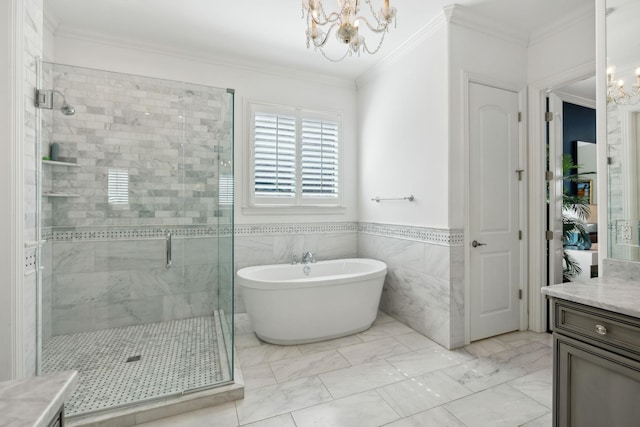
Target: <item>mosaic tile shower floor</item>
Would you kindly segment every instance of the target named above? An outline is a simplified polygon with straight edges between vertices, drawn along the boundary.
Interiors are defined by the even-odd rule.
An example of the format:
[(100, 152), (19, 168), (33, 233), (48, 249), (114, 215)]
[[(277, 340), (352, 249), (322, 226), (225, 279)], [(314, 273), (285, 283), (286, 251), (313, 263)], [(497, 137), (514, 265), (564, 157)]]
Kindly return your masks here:
[[(42, 360), (43, 373), (66, 370), (75, 370), (79, 372), (77, 390), (65, 404), (65, 412), (68, 416), (115, 407), (151, 398), (169, 395), (196, 388), (211, 385), (224, 380), (224, 368), (219, 352), (220, 327), (214, 316), (187, 319), (117, 328), (52, 337), (44, 346)], [(140, 361), (126, 361), (140, 355)]]

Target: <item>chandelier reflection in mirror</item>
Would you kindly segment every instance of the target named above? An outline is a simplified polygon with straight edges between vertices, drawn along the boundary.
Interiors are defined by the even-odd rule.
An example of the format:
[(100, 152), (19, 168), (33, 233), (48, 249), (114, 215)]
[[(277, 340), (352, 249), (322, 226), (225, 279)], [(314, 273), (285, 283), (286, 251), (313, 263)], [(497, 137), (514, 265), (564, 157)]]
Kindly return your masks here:
[[(306, 38), (307, 48), (313, 45), (314, 49), (320, 51), (329, 61), (338, 62), (349, 56), (363, 52), (374, 55), (381, 47), (390, 24), (395, 21), (396, 9), (389, 6), (389, 0), (385, 0), (380, 9), (376, 12), (370, 0), (337, 0), (337, 10), (327, 13), (322, 0), (302, 0), (303, 17), (307, 22)], [(332, 58), (325, 51), (325, 47), (333, 30), (338, 41), (346, 46), (346, 51), (342, 57)], [(366, 26), (369, 30), (380, 35), (377, 46), (373, 49), (368, 46), (363, 35), (358, 32), (362, 25)], [(359, 15), (362, 2), (366, 5), (363, 9), (367, 9), (371, 18)]]
[(632, 85), (630, 92), (625, 91), (623, 79), (616, 80), (615, 75), (615, 66), (611, 66), (607, 68), (607, 107), (612, 108), (616, 105), (634, 105), (640, 102), (640, 66), (635, 70), (636, 80), (636, 84)]

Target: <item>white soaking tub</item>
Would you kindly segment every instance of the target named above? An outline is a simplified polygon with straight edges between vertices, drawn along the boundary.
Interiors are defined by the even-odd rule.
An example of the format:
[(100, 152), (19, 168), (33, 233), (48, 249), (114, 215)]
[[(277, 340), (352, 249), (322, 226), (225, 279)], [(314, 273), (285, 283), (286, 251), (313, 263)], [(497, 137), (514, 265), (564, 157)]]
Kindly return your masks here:
[(369, 259), (340, 259), (307, 264), (289, 264), (258, 266), (243, 268), (237, 272), (237, 284), (239, 285), (252, 326), (258, 337), (265, 341), (276, 344), (289, 345), (320, 341), (357, 333), (369, 328), (376, 317), (387, 268), (386, 264), (380, 261)]

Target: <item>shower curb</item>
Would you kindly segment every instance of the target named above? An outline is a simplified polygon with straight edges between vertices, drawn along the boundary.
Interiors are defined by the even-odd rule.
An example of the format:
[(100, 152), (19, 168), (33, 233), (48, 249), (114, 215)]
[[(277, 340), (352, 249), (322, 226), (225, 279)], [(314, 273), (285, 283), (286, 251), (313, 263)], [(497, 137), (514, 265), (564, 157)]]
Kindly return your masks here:
[(234, 381), (229, 384), (206, 390), (191, 393), (175, 397), (162, 398), (128, 407), (109, 410), (96, 414), (66, 418), (65, 426), (70, 427), (128, 427), (165, 418), (238, 400), (244, 399), (244, 382), (237, 358), (234, 358)]

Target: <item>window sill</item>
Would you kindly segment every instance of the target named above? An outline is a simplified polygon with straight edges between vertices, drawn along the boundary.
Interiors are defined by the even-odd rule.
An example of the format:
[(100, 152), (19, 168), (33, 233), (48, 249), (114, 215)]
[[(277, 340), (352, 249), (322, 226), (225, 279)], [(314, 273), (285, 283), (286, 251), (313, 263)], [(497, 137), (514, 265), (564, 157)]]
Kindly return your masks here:
[(320, 214), (324, 215), (329, 214), (342, 214), (346, 212), (346, 208), (342, 206), (312, 205), (302, 206), (284, 206), (274, 205), (268, 206), (248, 206), (242, 207), (242, 213), (246, 215), (309, 215)]

